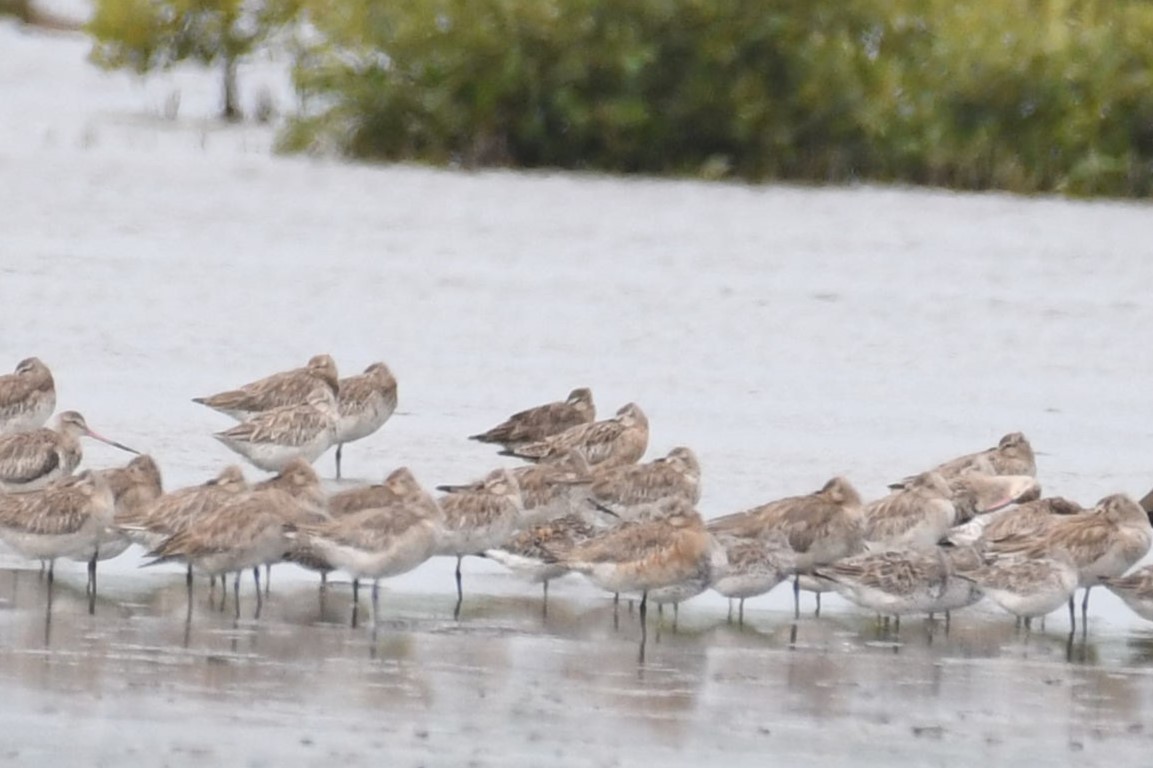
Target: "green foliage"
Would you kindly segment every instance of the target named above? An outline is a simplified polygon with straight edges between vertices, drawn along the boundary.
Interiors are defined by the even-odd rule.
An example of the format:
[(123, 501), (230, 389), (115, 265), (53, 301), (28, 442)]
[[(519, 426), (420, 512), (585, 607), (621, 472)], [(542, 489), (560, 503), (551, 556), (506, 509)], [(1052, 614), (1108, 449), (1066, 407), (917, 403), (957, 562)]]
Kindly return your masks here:
[(281, 139), (289, 150), (331, 145), (352, 156), (490, 165), (547, 166), (635, 172), (816, 180), (897, 180), (959, 187), (1148, 196), (1153, 188), (1153, 6), (1141, 0), (988, 0), (966, 3), (937, 0), (344, 0), (303, 0), (314, 38), (301, 52), (294, 76), (305, 108)]
[(142, 75), (187, 60), (198, 61), (206, 66), (221, 60), (225, 65), (225, 113), (233, 110), (235, 62), (252, 51), (272, 34), (294, 18), (298, 8), (296, 0), (98, 0), (88, 30), (95, 40), (91, 58), (98, 66), (111, 69), (130, 69)]

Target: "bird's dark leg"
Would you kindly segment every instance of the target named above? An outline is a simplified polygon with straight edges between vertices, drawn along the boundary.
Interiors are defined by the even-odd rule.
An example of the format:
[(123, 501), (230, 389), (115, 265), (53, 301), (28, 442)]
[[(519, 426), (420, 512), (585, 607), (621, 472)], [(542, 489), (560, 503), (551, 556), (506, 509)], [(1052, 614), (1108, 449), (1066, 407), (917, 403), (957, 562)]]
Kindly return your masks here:
[(336, 472), (336, 479), (341, 479), (341, 467), (342, 453), (343, 443), (338, 444), (335, 456)]

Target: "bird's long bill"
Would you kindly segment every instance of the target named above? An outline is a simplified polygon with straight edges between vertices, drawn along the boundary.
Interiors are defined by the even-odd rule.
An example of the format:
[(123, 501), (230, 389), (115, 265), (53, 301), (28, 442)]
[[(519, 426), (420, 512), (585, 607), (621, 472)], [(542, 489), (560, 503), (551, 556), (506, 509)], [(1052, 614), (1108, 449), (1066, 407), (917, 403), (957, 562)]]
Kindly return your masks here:
[(124, 451), (139, 455), (140, 455), (140, 452), (122, 444), (107, 438), (89, 429), (87, 432), (87, 436)]

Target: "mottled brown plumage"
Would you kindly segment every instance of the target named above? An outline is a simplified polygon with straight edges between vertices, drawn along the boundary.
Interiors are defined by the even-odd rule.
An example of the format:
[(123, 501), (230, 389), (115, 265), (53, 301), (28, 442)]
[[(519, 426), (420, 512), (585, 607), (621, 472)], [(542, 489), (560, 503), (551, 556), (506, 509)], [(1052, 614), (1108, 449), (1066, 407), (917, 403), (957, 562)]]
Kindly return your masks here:
[(594, 421), (596, 412), (591, 390), (583, 387), (571, 391), (565, 401), (552, 402), (515, 413), (502, 423), (483, 433), (472, 435), (469, 439), (489, 443), (497, 443), (509, 448), (528, 443), (536, 442), (561, 433), (570, 428)]
[(532, 461), (556, 461), (564, 458), (573, 450), (580, 451), (590, 466), (609, 467), (635, 463), (640, 460), (647, 448), (649, 433), (648, 419), (635, 403), (629, 403), (618, 410), (615, 418), (579, 425), (537, 442), (524, 444), (500, 453)]
[[(930, 470), (950, 479), (972, 471), (980, 472), (991, 475), (1023, 475), (1036, 476), (1035, 458), (1031, 445), (1023, 433), (1013, 432), (1002, 437), (997, 446), (978, 452), (961, 456), (943, 463)], [(913, 478), (908, 477), (890, 487), (899, 487)]]
[(243, 456), (260, 469), (279, 471), (299, 457), (310, 464), (332, 445), (336, 434), (337, 411), (335, 398), (329, 389), (314, 389), (303, 404), (279, 407), (256, 414), (249, 420), (214, 435), (225, 446)]
[(328, 389), (334, 397), (338, 394), (339, 380), (336, 364), (330, 355), (324, 354), (312, 357), (305, 367), (277, 373), (232, 390), (201, 398), (194, 398), (193, 402), (200, 403), (239, 420), (245, 420), (257, 413), (281, 407), (297, 405), (306, 402), (310, 394), (318, 387)]
[(745, 511), (709, 520), (708, 528), (713, 533), (749, 538), (763, 537), (778, 532), (784, 536), (796, 556), (797, 571), (808, 572), (814, 567), (855, 554), (862, 549), (863, 517), (860, 496), (848, 480), (837, 476), (828, 482), (820, 490), (810, 494), (777, 500)]
[(651, 514), (656, 505), (666, 498), (675, 497), (694, 505), (700, 501), (700, 465), (694, 453), (688, 447), (675, 447), (667, 456), (647, 463), (618, 466), (598, 470), (589, 491), (589, 499), (595, 505), (608, 509), (622, 519), (629, 520), (641, 519)]
[(349, 489), (329, 496), (327, 502), (328, 514), (335, 519), (367, 509), (389, 507), (400, 504), (426, 503), (432, 500), (407, 467), (401, 467), (396, 469), (387, 476), (382, 484), (378, 484)]
[(377, 432), (395, 412), (398, 400), (398, 384), (391, 371), (385, 363), (377, 362), (368, 366), (363, 373), (340, 380), (338, 398), (338, 415), (335, 441), (337, 445), (336, 460), (336, 477), (341, 478), (341, 461), (343, 444), (358, 440)]
[(57, 417), (55, 429), (46, 428), (0, 436), (0, 492), (20, 493), (37, 490), (71, 474), (81, 462), (82, 452), (79, 437), (86, 436), (135, 454), (133, 449), (99, 435), (89, 428), (83, 416), (75, 411), (65, 411)]
[(114, 506), (112, 493), (105, 479), (91, 472), (83, 472), (44, 489), (24, 494), (0, 496), (0, 537), (18, 552), (29, 558), (47, 560), (69, 556), (90, 545), (112, 521)]
[(117, 517), (117, 524), (132, 540), (148, 549), (153, 549), (166, 539), (186, 529), (192, 522), (248, 490), (248, 486), (239, 467), (231, 465), (222, 470), (216, 477), (201, 485), (183, 488), (163, 495), (150, 504), (134, 511), (126, 511)]
[(511, 474), (520, 490), (523, 507), (522, 525), (529, 526), (555, 518), (578, 510), (587, 497), (589, 485), (593, 482), (593, 474), (580, 451), (571, 451), (567, 459), (556, 463), (536, 464), (507, 469), (494, 470), (480, 480), (464, 485), (441, 485), (437, 489), (452, 493), (481, 491), (485, 483), (495, 479), (505, 472)]
[(438, 500), (443, 516), (443, 532), (437, 554), (461, 556), (479, 553), (503, 543), (522, 525), (523, 504), (515, 478), (507, 471), (486, 481), (482, 490), (447, 494)]
[(20, 361), (12, 374), (0, 375), (0, 434), (29, 431), (42, 427), (55, 409), (56, 395), (53, 376), (47, 366), (34, 356)]

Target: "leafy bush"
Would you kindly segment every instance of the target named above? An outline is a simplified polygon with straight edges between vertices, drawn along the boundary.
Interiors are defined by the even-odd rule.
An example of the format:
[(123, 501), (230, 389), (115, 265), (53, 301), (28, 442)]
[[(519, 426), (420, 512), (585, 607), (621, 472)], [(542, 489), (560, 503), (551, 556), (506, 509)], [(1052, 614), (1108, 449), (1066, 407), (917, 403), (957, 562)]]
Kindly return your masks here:
[(931, 0), (395, 0), (344, 0), (341, 4), (305, 0), (311, 39), (302, 45), (294, 75), (304, 106), (281, 140), (288, 150), (330, 146), (355, 157), (483, 165), (547, 166), (635, 172), (833, 181), (868, 178), (964, 187), (1099, 194), (1149, 195), (1153, 184), (1153, 4), (1139, 1), (995, 0), (961, 3)]

